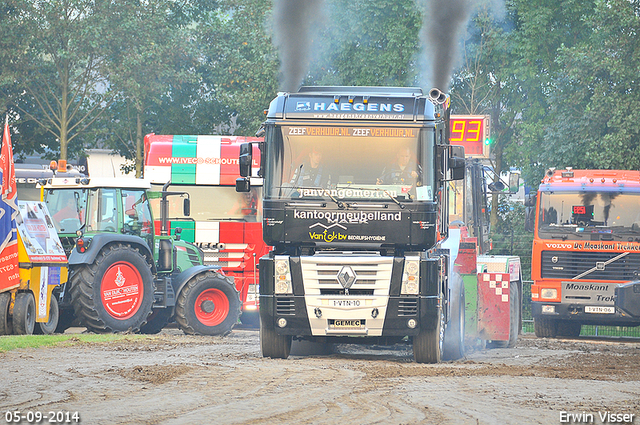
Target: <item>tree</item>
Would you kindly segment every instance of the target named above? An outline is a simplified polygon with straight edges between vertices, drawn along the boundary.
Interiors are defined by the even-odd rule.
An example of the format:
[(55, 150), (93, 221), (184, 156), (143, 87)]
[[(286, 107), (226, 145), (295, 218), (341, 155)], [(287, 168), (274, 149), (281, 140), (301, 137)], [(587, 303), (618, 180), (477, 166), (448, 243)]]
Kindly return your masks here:
[(198, 93), (201, 99), (194, 115), (208, 130), (252, 137), (264, 119), (264, 111), (278, 91), (278, 68), (277, 53), (271, 41), (272, 37), (269, 28), (271, 2), (266, 0), (223, 0), (218, 2), (218, 7), (210, 11), (196, 27), (197, 44), (202, 48), (197, 68), (201, 81)]
[(184, 83), (195, 81), (194, 64), (195, 55), (186, 28), (189, 21), (181, 9), (175, 9), (176, 1), (166, 0), (150, 2), (138, 0), (124, 0), (117, 3), (111, 4), (108, 13), (111, 18), (110, 31), (113, 37), (109, 50), (105, 51), (107, 57), (106, 66), (109, 72), (111, 91), (118, 94), (118, 104), (110, 109), (113, 122), (109, 124), (110, 133), (105, 135), (105, 143), (110, 145), (135, 162), (136, 177), (141, 177), (143, 164), (143, 135), (150, 130), (148, 124), (149, 111), (171, 98), (172, 90)]
[[(534, 2), (522, 0), (508, 0), (507, 9), (513, 18), (514, 28), (509, 35), (514, 47), (515, 60), (510, 66), (517, 79), (522, 101), (518, 104), (519, 113), (516, 119), (514, 129), (517, 143), (510, 146), (506, 153), (509, 161), (512, 165), (522, 168), (525, 180), (532, 184), (539, 182), (546, 168), (567, 158), (569, 147), (548, 137), (547, 128), (557, 119), (551, 112), (551, 98), (557, 91), (555, 79), (562, 66), (556, 60), (560, 48), (570, 48), (588, 39), (591, 29), (587, 19), (594, 14), (594, 0), (538, 0)], [(548, 146), (550, 155), (540, 154)]]
[(543, 145), (541, 155), (549, 165), (560, 167), (618, 169), (640, 169), (640, 126), (637, 121), (640, 108), (640, 93), (637, 89), (639, 83), (640, 55), (640, 45), (637, 40), (640, 29), (640, 2), (623, 0), (597, 0), (592, 14), (585, 19), (590, 29), (588, 36), (572, 47), (560, 46), (556, 60), (558, 71), (553, 81), (555, 89), (549, 96), (549, 119), (545, 134), (547, 140), (555, 142)]
[[(508, 170), (504, 156), (505, 151), (514, 143), (514, 123), (520, 111), (521, 99), (518, 82), (510, 65), (514, 59), (514, 46), (505, 29), (510, 26), (510, 15), (504, 16), (496, 15), (487, 2), (478, 7), (477, 13), (473, 16), (468, 29), (468, 36), (464, 42), (463, 65), (454, 73), (451, 94), (454, 114), (489, 115), (491, 124), (491, 142), (490, 147), (492, 167), (495, 172), (494, 181), (498, 180), (500, 172)], [(491, 224), (494, 229), (498, 222), (498, 194), (493, 194), (491, 204)]]
[(102, 71), (105, 56), (101, 54), (101, 46), (111, 38), (105, 30), (103, 8), (105, 1), (81, 0), (15, 0), (11, 3), (13, 15), (11, 31), (14, 36), (4, 39), (1, 46), (5, 57), (10, 58), (11, 74), (18, 83), (19, 92), (14, 92), (10, 99), (11, 105), (22, 116), (35, 122), (59, 143), (60, 159), (67, 159), (69, 143), (89, 127), (113, 99), (108, 89), (109, 83)]
[(414, 86), (418, 84), (419, 69), (417, 63), (419, 51), (419, 31), (422, 24), (422, 13), (414, 0), (380, 0), (376, 1), (358, 0), (347, 2), (333, 0), (327, 2), (326, 23), (314, 43), (315, 56), (305, 83), (312, 85), (355, 85), (372, 86), (379, 85), (402, 86)]

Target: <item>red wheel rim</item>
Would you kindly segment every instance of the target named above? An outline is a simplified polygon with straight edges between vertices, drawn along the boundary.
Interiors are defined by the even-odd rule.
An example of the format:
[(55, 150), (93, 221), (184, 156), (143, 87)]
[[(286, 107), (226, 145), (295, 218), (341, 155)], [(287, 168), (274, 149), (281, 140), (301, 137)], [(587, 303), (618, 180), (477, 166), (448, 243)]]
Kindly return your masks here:
[(196, 300), (194, 308), (196, 317), (201, 323), (207, 326), (216, 326), (222, 323), (228, 315), (229, 311), (229, 302), (225, 294), (220, 289), (207, 289), (199, 294)]
[(144, 287), (143, 280), (138, 270), (129, 263), (125, 262), (116, 262), (108, 268), (103, 277), (101, 288), (101, 297), (103, 305), (108, 314), (119, 320), (125, 320), (136, 314), (140, 307), (141, 302), (144, 296)]

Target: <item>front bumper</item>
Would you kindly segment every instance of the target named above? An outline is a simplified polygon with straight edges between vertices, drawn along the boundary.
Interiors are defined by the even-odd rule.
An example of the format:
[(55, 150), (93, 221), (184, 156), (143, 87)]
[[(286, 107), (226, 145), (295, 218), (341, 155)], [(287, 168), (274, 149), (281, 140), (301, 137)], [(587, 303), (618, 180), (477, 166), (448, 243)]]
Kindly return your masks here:
[[(307, 310), (307, 306), (304, 296), (266, 296), (262, 295), (260, 299), (260, 315), (263, 322), (272, 324), (278, 334), (285, 335), (322, 337), (331, 336), (372, 336), (391, 337), (417, 335), (421, 329), (433, 329), (437, 324), (440, 300), (436, 297), (419, 297), (393, 296), (385, 299), (386, 306), (366, 305), (343, 308), (333, 308), (327, 304), (312, 308), (311, 315)], [(360, 323), (359, 327), (341, 328), (337, 326), (335, 321), (352, 321), (349, 323)], [(384, 313), (380, 312), (384, 308)]]
[[(590, 313), (585, 311), (586, 305), (568, 303), (546, 302), (540, 302), (532, 301), (531, 306), (532, 316), (535, 318), (547, 318), (561, 320), (577, 321), (583, 324), (618, 326), (635, 326), (640, 325), (640, 317), (631, 317), (623, 312), (617, 307), (613, 305), (599, 306), (600, 307), (614, 307), (614, 313)], [(548, 306), (554, 306), (554, 312), (542, 312)]]

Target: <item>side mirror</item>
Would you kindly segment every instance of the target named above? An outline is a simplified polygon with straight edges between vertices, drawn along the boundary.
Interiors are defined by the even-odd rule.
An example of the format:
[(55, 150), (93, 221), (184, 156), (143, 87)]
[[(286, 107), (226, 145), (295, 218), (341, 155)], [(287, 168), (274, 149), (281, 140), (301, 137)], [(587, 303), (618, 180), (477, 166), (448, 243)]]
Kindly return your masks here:
[(535, 207), (536, 205), (537, 196), (536, 193), (525, 198), (524, 205), (527, 207)]
[(487, 188), (491, 191), (489, 192), (502, 192), (506, 187), (504, 183), (502, 181), (498, 180), (498, 181), (490, 183)]
[(460, 180), (464, 179), (465, 175), (466, 164), (465, 160), (464, 147), (460, 146), (451, 146), (451, 156), (449, 159), (449, 166), (451, 173), (451, 180)]
[(189, 198), (185, 198), (183, 202), (183, 215), (188, 217), (189, 215), (190, 217), (190, 200)]
[(239, 172), (240, 176), (244, 177), (248, 177), (251, 175), (252, 157), (252, 143), (244, 143), (240, 145), (239, 164)]
[(249, 192), (251, 187), (249, 179), (245, 177), (241, 177), (241, 178), (236, 179), (236, 192)]
[(510, 172), (508, 181), (509, 187), (509, 192), (512, 193), (516, 193), (519, 191), (520, 173), (521, 172), (512, 172), (514, 171)]

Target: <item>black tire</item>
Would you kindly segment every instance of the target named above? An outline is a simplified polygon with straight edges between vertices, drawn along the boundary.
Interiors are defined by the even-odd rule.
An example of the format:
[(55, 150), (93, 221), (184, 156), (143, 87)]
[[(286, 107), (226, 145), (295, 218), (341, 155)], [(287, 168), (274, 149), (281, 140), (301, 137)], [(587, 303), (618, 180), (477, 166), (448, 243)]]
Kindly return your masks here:
[(286, 359), (289, 357), (292, 344), (292, 337), (288, 335), (280, 335), (276, 333), (275, 329), (272, 325), (266, 324), (261, 320), (260, 323), (260, 329), (259, 333), (261, 352), (263, 357)]
[(465, 294), (463, 285), (459, 284), (458, 292), (457, 296), (452, 297), (452, 316), (450, 321), (445, 330), (442, 360), (457, 360), (465, 356)]
[(418, 363), (438, 363), (441, 361), (442, 357), (444, 342), (444, 332), (445, 328), (444, 319), (444, 315), (442, 309), (438, 307), (438, 319), (434, 329), (421, 329), (418, 335), (413, 336), (413, 348), (414, 360)]
[(57, 299), (53, 293), (50, 300), (49, 313), (49, 318), (47, 322), (36, 322), (34, 329), (34, 334), (42, 334), (49, 335), (53, 334), (56, 330), (58, 324), (59, 318), (59, 308)]
[(141, 326), (140, 331), (141, 334), (156, 334), (160, 332), (170, 321), (173, 315), (173, 307), (166, 308), (157, 308), (152, 311), (151, 315), (147, 318), (147, 322)]
[(235, 286), (233, 278), (225, 276), (219, 273), (209, 271), (197, 275), (190, 279), (178, 294), (175, 311), (176, 321), (185, 334), (193, 335), (197, 334), (214, 336), (219, 335), (223, 336), (231, 332), (234, 326), (238, 323), (241, 312), (241, 303), (238, 291)]
[(55, 330), (55, 333), (63, 333), (75, 323), (73, 322), (77, 320), (73, 309), (69, 308), (59, 308), (59, 315), (58, 324)]
[(536, 337), (541, 338), (556, 338), (558, 331), (558, 322), (550, 318), (544, 317), (534, 317), (534, 330)]
[[(75, 325), (77, 326), (78, 322), (74, 312), (69, 291), (71, 277), (75, 270), (74, 268), (70, 268), (69, 271), (70, 276), (67, 283), (62, 284), (53, 291), (54, 296), (56, 296), (58, 302), (59, 312), (58, 324), (55, 330), (55, 333), (64, 333), (69, 328)], [(63, 295), (66, 294), (66, 297)]]
[[(75, 313), (81, 324), (91, 331), (98, 333), (108, 333), (137, 332), (146, 322), (147, 318), (151, 313), (154, 297), (154, 284), (151, 268), (145, 257), (139, 250), (128, 245), (116, 244), (103, 248), (96, 258), (93, 264), (83, 265), (77, 268), (70, 278), (72, 301)], [(130, 290), (131, 294), (123, 294), (119, 292), (122, 287)]]
[(11, 301), (11, 292), (4, 292), (0, 294), (0, 335), (8, 335), (12, 334), (13, 329), (12, 325), (12, 321), (9, 313), (9, 309)]
[(581, 326), (582, 326), (579, 322), (569, 321), (558, 321), (557, 324), (557, 336), (569, 337), (574, 338), (579, 337), (581, 332)]
[(13, 312), (13, 326), (14, 334), (19, 335), (32, 335), (36, 324), (35, 319), (36, 315), (34, 295), (30, 292), (23, 292), (16, 294)]
[(521, 327), (520, 323), (521, 309), (519, 285), (518, 282), (513, 282), (510, 286), (510, 333), (507, 348), (513, 348), (517, 343), (519, 332), (520, 334)]

